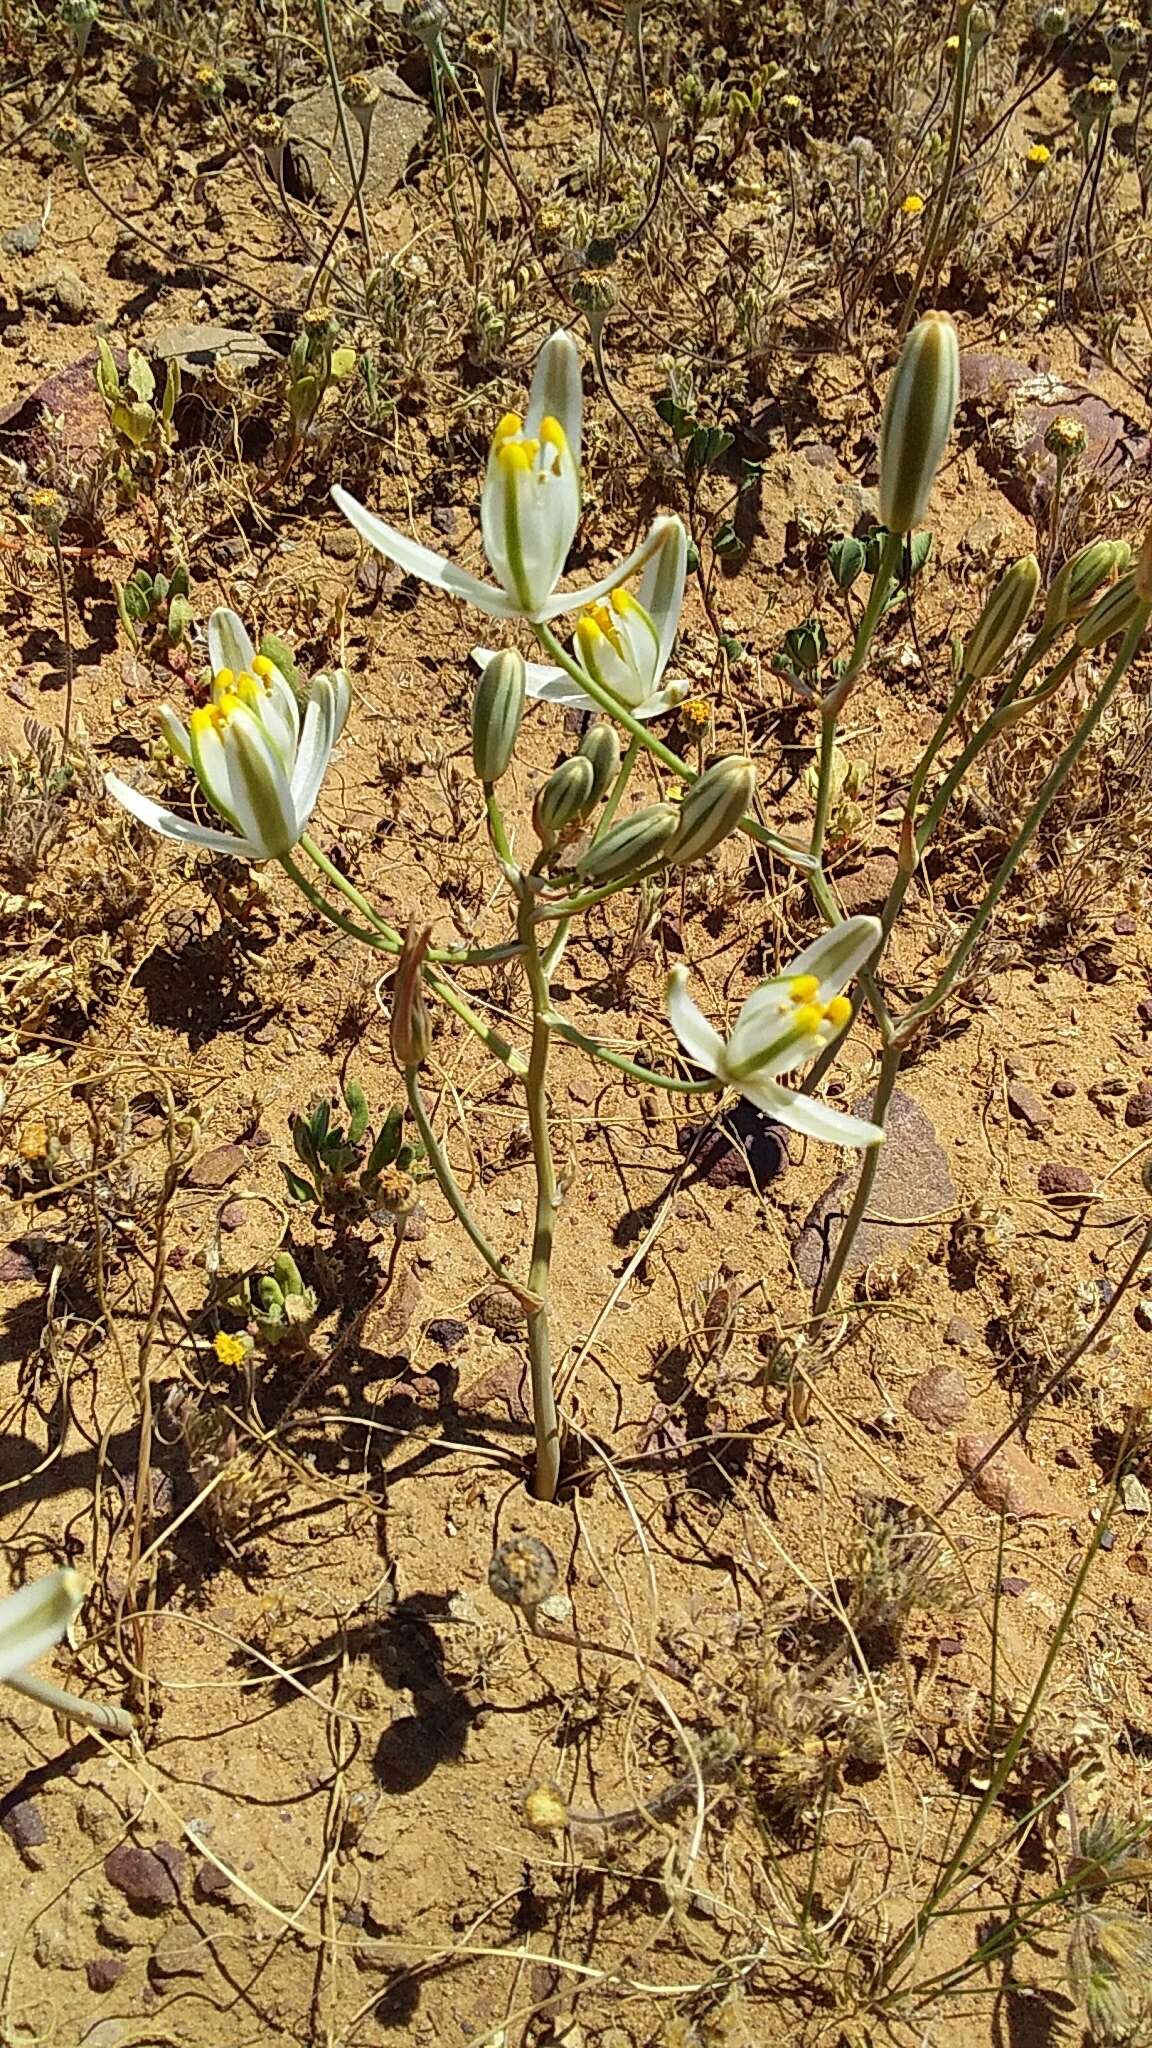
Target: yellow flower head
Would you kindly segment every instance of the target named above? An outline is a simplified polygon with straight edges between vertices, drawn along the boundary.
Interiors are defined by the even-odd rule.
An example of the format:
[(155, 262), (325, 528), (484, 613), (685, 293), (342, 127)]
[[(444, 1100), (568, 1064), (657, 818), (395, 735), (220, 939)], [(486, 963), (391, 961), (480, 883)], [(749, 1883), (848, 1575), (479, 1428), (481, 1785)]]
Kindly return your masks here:
[(1041, 169), (1049, 162), (1051, 155), (1050, 149), (1042, 143), (1035, 143), (1028, 149), (1026, 160), (1029, 166), (1034, 169)]
[(902, 202), (900, 209), (901, 213), (907, 216), (916, 216), (924, 210), (925, 201), (919, 193), (909, 193)]
[(243, 1338), (224, 1332), (219, 1332), (215, 1337), (213, 1347), (218, 1362), (223, 1366), (234, 1369), (240, 1367), (247, 1357), (250, 1346)]
[(686, 726), (697, 731), (702, 731), (708, 726), (711, 715), (710, 708), (706, 700), (699, 698), (690, 698), (679, 707), (679, 718)]

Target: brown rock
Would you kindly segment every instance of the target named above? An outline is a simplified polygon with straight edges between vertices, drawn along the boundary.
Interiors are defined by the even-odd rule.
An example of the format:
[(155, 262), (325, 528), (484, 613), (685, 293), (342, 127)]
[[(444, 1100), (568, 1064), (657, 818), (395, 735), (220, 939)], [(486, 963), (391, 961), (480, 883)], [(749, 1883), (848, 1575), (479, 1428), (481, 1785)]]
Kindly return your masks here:
[(118, 1845), (104, 1859), (104, 1873), (109, 1883), (115, 1887), (135, 1910), (142, 1913), (158, 1913), (175, 1904), (179, 1893), (179, 1881), (183, 1860), (179, 1852), (162, 1843), (151, 1849), (125, 1842)]
[[(955, 1207), (956, 1194), (947, 1159), (929, 1117), (919, 1104), (901, 1090), (895, 1090), (889, 1107), (886, 1143), (881, 1147), (870, 1206), (872, 1215), (885, 1221), (865, 1219), (848, 1260), (847, 1273), (856, 1273), (874, 1263), (896, 1259), (915, 1241), (920, 1227), (918, 1218)], [(860, 1170), (858, 1165), (840, 1177), (821, 1196), (794, 1241), (793, 1254), (798, 1273), (805, 1285), (816, 1288), (837, 1240)], [(869, 1115), (871, 1097), (853, 1106), (855, 1114)]]
[(898, 873), (898, 864), (895, 854), (880, 851), (869, 856), (860, 868), (836, 876), (837, 891), (846, 916), (879, 914), (885, 905)]
[(945, 1345), (971, 1355), (982, 1349), (982, 1342), (980, 1333), (972, 1320), (960, 1315), (951, 1317), (944, 1331), (943, 1340)]
[[(402, 178), (412, 154), (426, 135), (430, 119), (427, 107), (388, 66), (378, 66), (364, 74), (379, 92), (371, 127), (368, 159), (362, 188), (366, 214), (370, 220)], [(310, 193), (341, 209), (353, 191), (338, 125), (333, 91), (327, 86), (293, 103), (285, 117), (285, 131), (296, 181)], [(361, 148), (355, 122), (350, 123), (354, 154)]]
[(98, 1956), (87, 1960), (84, 1966), (88, 1987), (94, 1993), (106, 1992), (114, 1987), (123, 1975), (126, 1966), (123, 1960), (112, 1956)]
[(1033, 1088), (1018, 1080), (1010, 1080), (1007, 1089), (1007, 1099), (1010, 1112), (1016, 1118), (1024, 1123), (1032, 1133), (1037, 1133), (1048, 1127), (1051, 1120), (1050, 1113)]
[(972, 1492), (987, 1508), (1018, 1518), (1050, 1517), (1075, 1520), (1080, 1510), (1077, 1502), (1050, 1482), (1017, 1443), (1009, 1442), (983, 1463), (997, 1440), (995, 1435), (971, 1433), (959, 1438), (955, 1451), (961, 1472), (972, 1479)]
[(1037, 1172), (1037, 1191), (1053, 1200), (1079, 1200), (1093, 1192), (1094, 1184), (1091, 1174), (1084, 1168), (1055, 1161), (1045, 1161)]
[(202, 1154), (192, 1162), (187, 1177), (190, 1186), (205, 1191), (216, 1191), (228, 1184), (247, 1164), (247, 1153), (237, 1144), (224, 1144)]
[(502, 1337), (513, 1338), (519, 1335), (526, 1321), (526, 1311), (518, 1297), (505, 1287), (493, 1286), (472, 1301), (471, 1307), (478, 1320)]
[(931, 1427), (948, 1428), (963, 1420), (969, 1409), (969, 1395), (962, 1374), (953, 1367), (939, 1365), (918, 1379), (909, 1390), (905, 1398), (905, 1406), (910, 1414)]
[(1071, 1099), (1077, 1094), (1077, 1084), (1071, 1078), (1058, 1078), (1052, 1084), (1050, 1092), (1055, 1099)]
[(210, 1958), (204, 1940), (192, 1926), (172, 1925), (162, 1933), (149, 1958), (149, 1972), (161, 1977), (186, 1976), (201, 1976), (205, 1974)]
[(1125, 1123), (1131, 1128), (1140, 1128), (1152, 1121), (1152, 1085), (1145, 1083), (1128, 1100), (1125, 1110)]

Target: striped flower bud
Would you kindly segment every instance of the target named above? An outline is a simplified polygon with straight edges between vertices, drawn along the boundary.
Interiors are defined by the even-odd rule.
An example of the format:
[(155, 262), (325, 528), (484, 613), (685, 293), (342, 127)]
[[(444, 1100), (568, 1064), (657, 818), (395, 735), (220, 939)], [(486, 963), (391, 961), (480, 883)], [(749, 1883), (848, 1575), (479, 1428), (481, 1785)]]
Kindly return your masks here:
[(680, 810), (676, 804), (658, 803), (646, 807), (613, 826), (591, 846), (578, 865), (582, 880), (596, 885), (617, 880), (638, 872), (660, 858), (667, 848), (679, 824)]
[(1084, 615), (1105, 583), (1114, 575), (1124, 573), (1130, 565), (1131, 552), (1126, 542), (1097, 541), (1082, 549), (1066, 563), (1050, 587), (1043, 621), (1045, 628), (1053, 628)]
[(592, 805), (595, 774), (593, 764), (586, 756), (579, 754), (561, 763), (538, 792), (533, 807), (533, 826), (542, 843), (547, 847), (553, 846), (561, 832), (581, 818)]
[(430, 1028), (423, 992), (422, 969), (431, 941), (431, 928), (410, 924), (394, 978), (390, 1033), (390, 1045), (393, 1059), (402, 1073), (416, 1069), (426, 1060), (430, 1045)]
[(524, 658), (515, 649), (507, 649), (493, 656), (482, 671), (474, 695), (472, 711), (472, 753), (475, 772), (481, 783), (492, 785), (506, 773), (513, 755), (524, 710), (526, 681)]
[(888, 387), (880, 439), (879, 509), (881, 522), (890, 532), (907, 534), (921, 523), (944, 449), (951, 431), (959, 396), (959, 352), (955, 328), (946, 313), (930, 312), (910, 332)]
[(598, 802), (606, 795), (620, 768), (621, 756), (620, 740), (615, 726), (605, 721), (592, 725), (578, 749), (579, 755), (589, 760), (593, 768), (593, 784), (590, 805)]
[(964, 646), (961, 662), (962, 674), (978, 682), (996, 670), (1028, 619), (1038, 594), (1041, 579), (1038, 561), (1028, 554), (1010, 566), (989, 596)]
[(750, 804), (755, 789), (756, 773), (753, 763), (745, 757), (736, 754), (724, 757), (711, 765), (688, 791), (680, 805), (678, 830), (667, 854), (671, 861), (682, 864), (697, 860), (712, 850), (735, 829)]
[(1131, 570), (1100, 597), (1079, 623), (1075, 636), (1078, 645), (1086, 649), (1098, 647), (1126, 631), (1143, 601), (1137, 583), (1137, 572)]

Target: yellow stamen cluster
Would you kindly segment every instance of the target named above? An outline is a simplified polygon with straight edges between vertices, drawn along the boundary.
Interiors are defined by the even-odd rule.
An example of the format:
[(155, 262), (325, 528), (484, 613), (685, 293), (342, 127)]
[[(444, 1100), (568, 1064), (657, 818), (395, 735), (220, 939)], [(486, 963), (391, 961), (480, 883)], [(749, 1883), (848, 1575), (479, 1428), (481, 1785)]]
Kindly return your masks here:
[(848, 997), (839, 994), (823, 1005), (816, 1000), (819, 988), (819, 979), (813, 975), (796, 976), (789, 984), (788, 993), (795, 1008), (793, 1021), (797, 1028), (804, 1031), (816, 1031), (824, 1023), (830, 1023), (835, 1031), (840, 1029), (850, 1020), (852, 1007)]
[(598, 602), (589, 608), (578, 622), (577, 635), (594, 646), (597, 640), (602, 637), (606, 639), (620, 658), (624, 659), (624, 648), (614, 610), (605, 602)]
[[(502, 417), (493, 436), (492, 450), (503, 466), (527, 473), (537, 465), (542, 447), (553, 449), (558, 459), (567, 452), (568, 445), (563, 426), (552, 416), (545, 416), (540, 423), (539, 438), (522, 438), (524, 422), (519, 415), (509, 412)], [(541, 473), (548, 474), (545, 467)]]

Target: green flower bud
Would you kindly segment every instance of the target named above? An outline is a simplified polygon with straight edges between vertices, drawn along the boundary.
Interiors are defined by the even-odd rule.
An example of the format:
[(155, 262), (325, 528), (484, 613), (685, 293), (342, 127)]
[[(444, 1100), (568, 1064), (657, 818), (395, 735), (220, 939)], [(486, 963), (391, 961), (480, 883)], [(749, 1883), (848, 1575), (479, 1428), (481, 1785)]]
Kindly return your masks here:
[(619, 770), (621, 759), (620, 741), (616, 727), (607, 721), (595, 723), (590, 729), (579, 747), (579, 755), (589, 760), (593, 768), (593, 784), (589, 807), (598, 802), (606, 795)]
[(658, 859), (666, 850), (679, 825), (681, 807), (670, 803), (658, 803), (646, 807), (613, 826), (590, 848), (578, 865), (583, 881), (597, 885), (634, 874)]
[(1039, 566), (1034, 556), (1028, 554), (1010, 566), (989, 596), (964, 646), (961, 662), (962, 674), (980, 681), (994, 672), (1024, 626), (1036, 600), (1041, 580)]
[(525, 707), (525, 662), (518, 651), (506, 648), (487, 663), (478, 680), (472, 705), (472, 756), (475, 774), (484, 784), (494, 784), (506, 773), (513, 755)]
[(431, 942), (431, 929), (411, 923), (408, 928), (393, 982), (390, 1043), (393, 1060), (402, 1073), (415, 1070), (426, 1060), (430, 1045), (430, 1027), (423, 993), (422, 970)]
[(1045, 628), (1054, 628), (1081, 616), (1088, 610), (1100, 589), (1114, 575), (1126, 571), (1130, 564), (1130, 550), (1126, 542), (1098, 541), (1087, 546), (1066, 563), (1050, 587), (1043, 621)]
[(551, 847), (565, 828), (579, 820), (592, 805), (595, 773), (592, 761), (581, 753), (562, 762), (538, 792), (533, 808), (533, 827), (545, 847)]
[(1127, 630), (1142, 602), (1135, 571), (1130, 571), (1103, 594), (1080, 621), (1075, 636), (1078, 645), (1086, 649), (1096, 648)]
[(755, 791), (756, 773), (753, 763), (743, 755), (725, 756), (711, 765), (688, 791), (680, 805), (678, 830), (667, 854), (671, 861), (682, 864), (697, 860), (712, 850), (735, 829), (748, 807)]
[(944, 450), (950, 434), (959, 397), (959, 352), (955, 328), (948, 315), (931, 311), (910, 332), (888, 387), (880, 439), (879, 511), (881, 524), (894, 533), (908, 534), (921, 523)]

